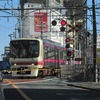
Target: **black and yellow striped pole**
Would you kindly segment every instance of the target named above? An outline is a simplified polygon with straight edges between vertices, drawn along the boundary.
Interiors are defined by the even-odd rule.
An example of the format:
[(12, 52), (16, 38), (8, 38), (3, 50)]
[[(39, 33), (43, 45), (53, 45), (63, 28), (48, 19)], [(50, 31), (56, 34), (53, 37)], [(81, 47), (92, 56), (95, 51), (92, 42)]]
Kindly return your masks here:
[(96, 51), (97, 37), (97, 32), (96, 25), (96, 21), (95, 8), (95, 2), (96, 1), (92, 0), (92, 7), (93, 21), (93, 77), (94, 75), (93, 80), (95, 83), (96, 79)]

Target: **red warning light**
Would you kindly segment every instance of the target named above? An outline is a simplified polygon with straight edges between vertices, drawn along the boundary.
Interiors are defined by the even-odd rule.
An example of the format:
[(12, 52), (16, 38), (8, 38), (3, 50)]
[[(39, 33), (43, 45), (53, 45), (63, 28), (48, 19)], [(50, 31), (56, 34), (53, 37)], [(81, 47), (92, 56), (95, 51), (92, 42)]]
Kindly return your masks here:
[(65, 42), (66, 40), (66, 42), (70, 42), (70, 38), (66, 38)]
[(62, 20), (61, 23), (62, 26), (64, 26), (68, 23), (64, 20)]

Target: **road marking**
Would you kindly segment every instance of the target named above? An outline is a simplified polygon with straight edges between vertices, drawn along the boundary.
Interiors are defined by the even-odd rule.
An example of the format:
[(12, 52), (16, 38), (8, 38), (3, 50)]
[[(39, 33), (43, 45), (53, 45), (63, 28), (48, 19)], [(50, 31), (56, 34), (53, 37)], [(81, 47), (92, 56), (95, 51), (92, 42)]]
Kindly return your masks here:
[[(18, 84), (24, 84), (31, 83), (42, 82), (49, 81), (57, 79), (58, 78), (48, 79), (44, 78), (40, 80), (34, 80), (36, 81), (32, 80), (25, 82), (12, 82), (17, 85)], [(5, 79), (8, 83), (1, 84), (5, 86), (11, 84), (6, 80), (8, 79)], [(10, 79), (9, 81), (11, 82)]]
[(5, 80), (14, 87), (23, 97), (24, 98), (26, 99), (24, 100), (33, 100), (25, 94), (22, 90), (18, 88), (18, 86), (14, 84), (14, 83), (7, 79)]

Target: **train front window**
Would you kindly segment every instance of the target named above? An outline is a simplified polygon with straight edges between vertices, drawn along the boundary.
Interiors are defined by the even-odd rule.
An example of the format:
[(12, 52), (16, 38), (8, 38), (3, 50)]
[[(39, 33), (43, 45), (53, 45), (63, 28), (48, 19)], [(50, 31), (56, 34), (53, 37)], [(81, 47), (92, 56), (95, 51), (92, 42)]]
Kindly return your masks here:
[(34, 40), (35, 41), (30, 41), (29, 44), (28, 53), (29, 57), (38, 57), (39, 55), (39, 42)]
[(36, 40), (18, 40), (20, 41), (16, 40), (18, 41), (12, 41), (11, 44), (11, 53), (12, 57), (17, 58), (32, 58), (40, 56), (39, 55), (39, 42)]
[(19, 53), (19, 42), (17, 41), (12, 41), (10, 44), (10, 51), (11, 57), (16, 58), (18, 57)]

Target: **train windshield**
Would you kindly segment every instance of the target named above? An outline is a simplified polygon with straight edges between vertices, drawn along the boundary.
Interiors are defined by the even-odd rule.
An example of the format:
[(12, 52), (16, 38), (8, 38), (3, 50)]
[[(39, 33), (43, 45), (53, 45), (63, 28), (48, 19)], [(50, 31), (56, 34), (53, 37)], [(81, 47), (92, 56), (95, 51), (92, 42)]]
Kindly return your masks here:
[(11, 57), (16, 58), (32, 58), (40, 56), (39, 55), (39, 41), (35, 40), (17, 40), (15, 41), (11, 41), (10, 44), (10, 51)]

